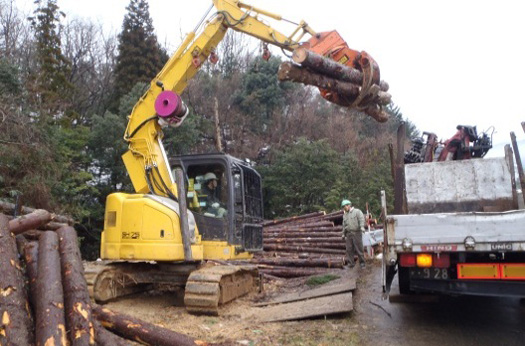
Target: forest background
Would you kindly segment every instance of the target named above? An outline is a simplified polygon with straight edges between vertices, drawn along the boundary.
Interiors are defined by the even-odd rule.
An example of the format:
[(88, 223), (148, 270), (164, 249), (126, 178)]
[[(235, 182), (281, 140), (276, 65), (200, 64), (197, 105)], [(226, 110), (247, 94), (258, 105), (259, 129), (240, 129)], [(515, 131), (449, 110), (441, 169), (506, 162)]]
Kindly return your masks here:
[[(35, 0), (33, 13), (21, 13), (14, 0), (0, 0), (0, 199), (71, 216), (78, 222), (75, 226), (83, 242), (82, 251), (85, 258), (97, 258), (106, 196), (114, 191), (134, 191), (121, 158), (127, 147), (123, 137), (129, 113), (170, 56), (158, 42), (149, 12), (148, 0), (130, 0), (120, 34), (108, 37), (99, 24), (83, 19), (66, 20), (56, 0)], [(420, 133), (394, 104), (389, 105), (390, 120), (382, 125), (358, 111), (333, 105), (323, 100), (316, 89), (277, 80), (277, 71), (282, 59), (274, 56), (267, 62), (249, 51), (246, 36), (230, 31), (219, 46), (217, 64), (206, 63), (184, 91), (182, 98), (190, 108), (190, 116), (180, 128), (165, 130), (163, 142), (169, 157), (178, 155), (217, 152), (217, 136), (223, 152), (250, 162), (262, 176), (266, 219), (272, 219), (322, 210), (329, 212), (338, 210), (341, 199), (348, 198), (363, 211), (367, 204), (374, 215), (379, 215), (380, 207), (379, 192), (384, 189), (392, 206), (393, 186), (388, 145), (394, 142), (399, 123), (405, 120), (408, 139)], [(219, 117), (219, 137), (214, 119), (216, 113)]]

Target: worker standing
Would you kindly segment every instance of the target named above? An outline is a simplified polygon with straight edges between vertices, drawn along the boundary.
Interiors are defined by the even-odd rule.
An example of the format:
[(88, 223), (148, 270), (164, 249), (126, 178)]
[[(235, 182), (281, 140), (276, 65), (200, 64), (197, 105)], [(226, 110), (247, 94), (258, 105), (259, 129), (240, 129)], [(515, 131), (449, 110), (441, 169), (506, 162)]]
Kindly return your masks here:
[(355, 265), (354, 255), (357, 253), (361, 268), (365, 268), (365, 261), (363, 253), (364, 252), (363, 247), (362, 237), (365, 225), (365, 219), (361, 210), (353, 207), (351, 201), (344, 199), (341, 204), (344, 212), (343, 217), (343, 221), (342, 238), (346, 240), (346, 248), (348, 264), (352, 269)]

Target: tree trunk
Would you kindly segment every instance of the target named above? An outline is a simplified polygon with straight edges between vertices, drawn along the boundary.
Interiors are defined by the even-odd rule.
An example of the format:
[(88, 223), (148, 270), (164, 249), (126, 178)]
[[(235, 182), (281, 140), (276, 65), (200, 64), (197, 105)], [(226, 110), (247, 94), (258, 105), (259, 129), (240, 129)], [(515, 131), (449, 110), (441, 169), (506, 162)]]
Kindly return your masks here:
[(130, 344), (129, 342), (113, 333), (107, 330), (96, 320), (94, 320), (93, 323), (95, 331), (96, 346), (129, 346)]
[(308, 268), (270, 268), (266, 269), (260, 268), (259, 271), (264, 274), (268, 274), (274, 276), (286, 278), (292, 278), (297, 277), (308, 276), (325, 273), (328, 269)]
[(304, 238), (309, 237), (313, 238), (336, 237), (341, 237), (341, 232), (326, 232), (322, 231), (324, 232), (284, 232), (265, 234), (265, 235), (264, 239), (279, 238), (295, 238), (302, 237)]
[(274, 232), (278, 230), (299, 229), (321, 228), (322, 227), (332, 227), (334, 226), (333, 222), (327, 221), (321, 221), (323, 222), (303, 223), (290, 223), (286, 225), (279, 225), (268, 227), (264, 227), (263, 231), (268, 232)]
[(219, 113), (218, 100), (216, 96), (214, 99), (214, 114), (215, 134), (215, 140), (216, 148), (218, 152), (222, 152), (223, 151), (222, 144), (222, 140), (220, 124), (219, 119)]
[(16, 242), (14, 235), (10, 232), (8, 218), (4, 215), (0, 213), (0, 267), (2, 271), (0, 277), (0, 345), (29, 345), (33, 344), (33, 323), (27, 299), (27, 294), (24, 285), (24, 278), (18, 258), (18, 254)]
[[(388, 113), (381, 107), (374, 105), (372, 105), (364, 109), (364, 113), (365, 113), (376, 120), (377, 121), (381, 123), (388, 121), (389, 117)], [(381, 104), (386, 104), (390, 103), (391, 99), (389, 94), (387, 98), (386, 96), (383, 100), (381, 96), (380, 95), (381, 101), (382, 99)]]
[(318, 72), (324, 75), (337, 79), (355, 84), (362, 85), (363, 83), (363, 74), (358, 70), (351, 67), (339, 63), (334, 60), (325, 57), (308, 50), (305, 48), (298, 48), (294, 50), (292, 58), (294, 62)]
[(298, 247), (309, 247), (321, 249), (338, 249), (345, 250), (346, 248), (346, 244), (340, 241), (336, 242), (318, 242), (314, 241), (306, 242), (296, 242), (288, 243), (284, 244), (287, 246)]
[(342, 223), (343, 211), (338, 211), (336, 212), (335, 212), (325, 215), (323, 219), (325, 220), (329, 220), (334, 221), (334, 220), (341, 221)]
[(314, 245), (323, 243), (336, 244), (344, 244), (344, 240), (339, 235), (338, 237), (322, 238), (274, 238), (264, 239), (264, 244), (289, 244), (294, 243), (305, 244), (314, 244)]
[(38, 241), (31, 241), (26, 244), (24, 248), (24, 257), (26, 265), (26, 269), (27, 277), (29, 285), (29, 300), (34, 312), (36, 311), (37, 285), (38, 261)]
[[(16, 207), (14, 204), (2, 201), (0, 201), (0, 210), (5, 213), (12, 213), (15, 211)], [(74, 222), (71, 218), (66, 216), (60, 215), (53, 215), (53, 220), (57, 222), (71, 224), (75, 223)], [(22, 207), (21, 210), (22, 214), (28, 214), (33, 213), (36, 209), (28, 207)]]
[(199, 340), (195, 340), (183, 334), (178, 333), (124, 314), (117, 313), (97, 305), (93, 305), (93, 313), (95, 317), (103, 326), (128, 339), (136, 341), (146, 345), (156, 345), (160, 346), (164, 345), (168, 346), (173, 345), (189, 346), (192, 345), (206, 345), (207, 343)]
[(51, 221), (53, 222), (49, 222), (39, 227), (38, 229), (43, 230), (50, 230), (55, 231), (62, 227), (67, 226), (69, 225), (66, 223), (55, 222)]
[(314, 247), (297, 246), (275, 245), (264, 245), (264, 251), (280, 251), (291, 252), (318, 253), (322, 253), (339, 254), (343, 255), (347, 252), (343, 250), (329, 249), (325, 249)]
[(325, 212), (314, 212), (312, 213), (306, 214), (298, 216), (294, 216), (286, 218), (275, 220), (267, 221), (262, 224), (264, 228), (264, 226), (276, 225), (278, 224), (292, 222), (294, 221), (306, 219), (318, 216), (325, 215)]
[(79, 249), (77, 235), (75, 229), (69, 225), (56, 230), (59, 238), (59, 246), (60, 250), (62, 279), (64, 294), (64, 304), (69, 340), (72, 346), (81, 345), (95, 345), (95, 339), (91, 313), (90, 300), (87, 284), (84, 276), (84, 272), (81, 255)]
[(290, 81), (302, 83), (306, 85), (310, 85), (334, 92), (342, 96), (350, 102), (356, 99), (360, 93), (360, 86), (356, 84), (345, 82), (313, 72), (309, 70), (293, 64), (289, 62), (285, 62), (280, 65), (278, 73), (278, 77), (280, 81)]
[(67, 339), (65, 323), (63, 291), (61, 276), (61, 270), (60, 259), (58, 250), (59, 244), (57, 233), (49, 231), (43, 232), (39, 240), (38, 254), (37, 292), (36, 315), (36, 345), (67, 345)]
[(49, 222), (52, 218), (52, 214), (45, 210), (39, 209), (29, 214), (19, 217), (9, 221), (9, 227), (12, 233), (16, 235), (22, 233), (31, 229), (35, 229)]
[(287, 233), (298, 233), (296, 234), (304, 233), (308, 233), (317, 232), (321, 233), (326, 232), (333, 232), (342, 230), (342, 226), (332, 226), (324, 227), (324, 226), (308, 228), (297, 227), (293, 227), (288, 227), (276, 228), (266, 228), (263, 230), (264, 234)]
[(335, 257), (337, 258), (317, 259), (302, 259), (280, 258), (266, 258), (256, 259), (252, 260), (253, 263), (269, 265), (291, 267), (317, 267), (338, 268), (342, 268), (344, 264), (344, 260), (343, 257)]

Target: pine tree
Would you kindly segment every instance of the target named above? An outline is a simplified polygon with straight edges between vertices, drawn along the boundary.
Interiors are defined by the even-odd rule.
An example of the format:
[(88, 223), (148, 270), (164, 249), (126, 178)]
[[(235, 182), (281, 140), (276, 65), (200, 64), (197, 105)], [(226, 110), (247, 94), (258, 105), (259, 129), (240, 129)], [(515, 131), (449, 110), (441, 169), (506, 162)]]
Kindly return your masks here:
[(68, 106), (68, 98), (72, 89), (72, 84), (67, 80), (70, 73), (70, 64), (63, 54), (61, 49), (60, 28), (60, 18), (65, 16), (63, 12), (60, 12), (56, 0), (35, 0), (37, 8), (34, 12), (34, 16), (30, 18), (31, 25), (35, 33), (36, 43), (36, 49), (37, 71), (33, 76), (32, 90), (35, 97), (35, 103), (39, 109), (41, 115), (40, 120), (45, 121), (52, 117), (58, 118)]
[(115, 94), (113, 98), (112, 110), (117, 111), (120, 97), (128, 93), (137, 82), (145, 82), (149, 83), (161, 69), (168, 58), (167, 54), (160, 46), (155, 35), (151, 17), (149, 13), (149, 6), (147, 0), (130, 0), (129, 4), (126, 8), (128, 12), (124, 18), (122, 30), (119, 36), (118, 56), (115, 71)]

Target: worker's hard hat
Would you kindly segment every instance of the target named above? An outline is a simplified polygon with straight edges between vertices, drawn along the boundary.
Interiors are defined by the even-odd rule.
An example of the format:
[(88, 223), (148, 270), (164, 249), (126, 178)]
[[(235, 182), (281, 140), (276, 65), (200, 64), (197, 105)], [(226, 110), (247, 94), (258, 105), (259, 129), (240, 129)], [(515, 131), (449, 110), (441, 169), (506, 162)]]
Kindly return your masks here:
[(217, 178), (215, 174), (211, 172), (209, 172), (204, 175), (204, 181), (207, 182), (210, 180), (214, 180), (213, 179), (217, 180)]
[(344, 199), (343, 201), (342, 199), (341, 206), (342, 207), (344, 207), (346, 205), (352, 205), (351, 201), (350, 201), (346, 199)]

